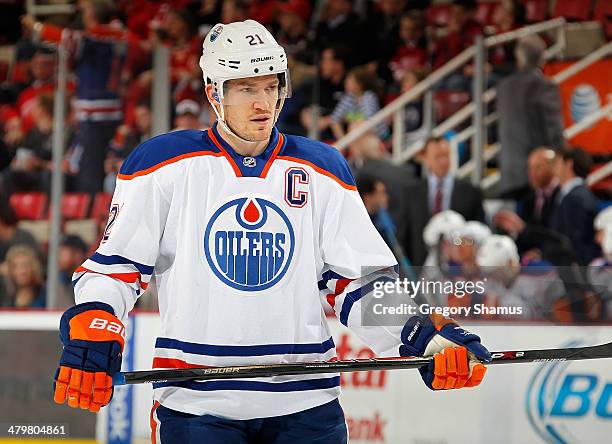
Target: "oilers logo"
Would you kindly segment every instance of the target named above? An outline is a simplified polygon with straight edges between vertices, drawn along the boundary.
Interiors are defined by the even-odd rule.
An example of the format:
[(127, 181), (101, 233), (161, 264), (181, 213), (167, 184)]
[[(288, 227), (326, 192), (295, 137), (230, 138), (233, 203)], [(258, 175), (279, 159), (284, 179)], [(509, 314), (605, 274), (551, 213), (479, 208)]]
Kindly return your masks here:
[(277, 205), (263, 198), (252, 198), (242, 197), (230, 201), (221, 206), (208, 221), (204, 237), (204, 249), (207, 261), (214, 274), (223, 282), (232, 288), (244, 291), (258, 291), (267, 289), (277, 284), (287, 271), (293, 255), (295, 243), (295, 235), (289, 219)]

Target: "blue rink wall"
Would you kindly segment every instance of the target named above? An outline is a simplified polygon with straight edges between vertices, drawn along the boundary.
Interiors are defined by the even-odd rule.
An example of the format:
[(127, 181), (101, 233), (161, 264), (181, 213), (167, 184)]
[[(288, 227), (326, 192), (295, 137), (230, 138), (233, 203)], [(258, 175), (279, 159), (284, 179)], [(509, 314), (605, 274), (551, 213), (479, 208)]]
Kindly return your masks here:
[[(417, 372), (412, 370), (351, 373), (342, 376), (343, 393), (340, 401), (346, 413), (352, 443), (585, 443), (606, 442), (612, 431), (612, 359), (592, 361), (504, 365), (490, 368), (482, 385), (478, 388), (444, 392), (431, 392), (423, 384)], [(150, 384), (117, 388), (110, 406), (95, 418), (93, 414), (52, 404), (51, 382), (60, 346), (56, 334), (60, 313), (34, 312), (0, 312), (0, 349), (8, 359), (4, 371), (9, 378), (0, 378), (0, 408), (4, 420), (34, 423), (64, 422), (69, 424), (72, 438), (93, 439), (114, 444), (145, 442), (149, 439), (149, 414), (152, 402), (152, 390)], [(594, 345), (612, 340), (612, 326), (550, 326), (542, 324), (475, 324), (468, 327), (483, 338), (483, 343), (491, 350), (503, 350)], [(153, 356), (153, 344), (159, 328), (158, 314), (141, 313), (130, 317), (123, 370), (150, 368)], [(334, 318), (328, 318), (340, 359), (372, 357), (372, 352)], [(29, 381), (30, 391), (15, 390), (14, 386), (26, 387)]]

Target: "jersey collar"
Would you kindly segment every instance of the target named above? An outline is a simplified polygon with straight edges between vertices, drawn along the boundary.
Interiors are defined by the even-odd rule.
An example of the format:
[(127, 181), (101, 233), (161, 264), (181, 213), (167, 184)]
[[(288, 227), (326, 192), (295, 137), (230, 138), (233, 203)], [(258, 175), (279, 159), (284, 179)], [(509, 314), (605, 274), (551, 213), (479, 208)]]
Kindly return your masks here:
[(221, 136), (218, 130), (218, 124), (216, 121), (212, 128), (208, 130), (207, 134), (212, 142), (223, 154), (227, 159), (235, 173), (237, 177), (256, 177), (265, 178), (274, 160), (281, 150), (285, 143), (285, 137), (274, 127), (271, 134), (270, 140), (264, 151), (256, 156), (243, 156), (237, 153), (232, 146), (225, 141)]

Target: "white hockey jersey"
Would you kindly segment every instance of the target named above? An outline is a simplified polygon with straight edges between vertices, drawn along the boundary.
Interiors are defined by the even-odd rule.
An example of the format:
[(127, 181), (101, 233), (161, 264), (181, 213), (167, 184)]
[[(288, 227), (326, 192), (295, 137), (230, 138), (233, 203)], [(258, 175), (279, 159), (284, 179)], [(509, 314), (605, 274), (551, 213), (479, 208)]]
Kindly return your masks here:
[[(178, 131), (156, 137), (140, 145), (125, 162), (118, 177), (107, 228), (99, 248), (74, 274), (76, 302), (101, 301), (110, 304), (118, 317), (124, 320), (152, 276), (156, 276), (162, 331), (156, 342), (154, 368), (175, 368), (334, 360), (335, 350), (322, 306), (329, 303), (342, 323), (352, 328), (380, 356), (398, 356), (401, 327), (361, 327), (359, 299), (371, 295), (374, 279), (395, 279), (395, 258), (373, 226), (357, 192), (352, 175), (343, 157), (333, 147), (301, 137), (282, 135), (275, 129), (264, 153), (253, 158), (238, 155), (213, 128), (207, 131)], [(209, 414), (234, 419), (247, 419), (289, 414), (329, 402), (339, 395), (339, 374), (326, 374), (234, 380), (196, 381), (154, 384), (154, 398), (168, 408), (193, 414)]]

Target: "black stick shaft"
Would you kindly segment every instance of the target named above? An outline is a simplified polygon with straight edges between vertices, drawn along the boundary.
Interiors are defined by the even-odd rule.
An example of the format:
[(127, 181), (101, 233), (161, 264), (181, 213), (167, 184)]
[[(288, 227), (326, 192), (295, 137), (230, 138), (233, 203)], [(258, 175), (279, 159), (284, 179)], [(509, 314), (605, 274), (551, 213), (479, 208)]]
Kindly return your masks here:
[[(160, 382), (171, 382), (191, 380), (236, 379), (289, 375), (314, 374), (379, 370), (413, 369), (428, 365), (432, 358), (421, 358), (362, 359), (326, 362), (314, 362), (282, 364), (176, 369), (168, 369), (122, 372), (114, 376), (113, 381), (114, 385)], [(492, 352), (492, 360), (486, 365), (537, 362), (546, 362), (608, 358), (612, 358), (612, 343), (588, 347), (553, 349), (507, 351)]]

